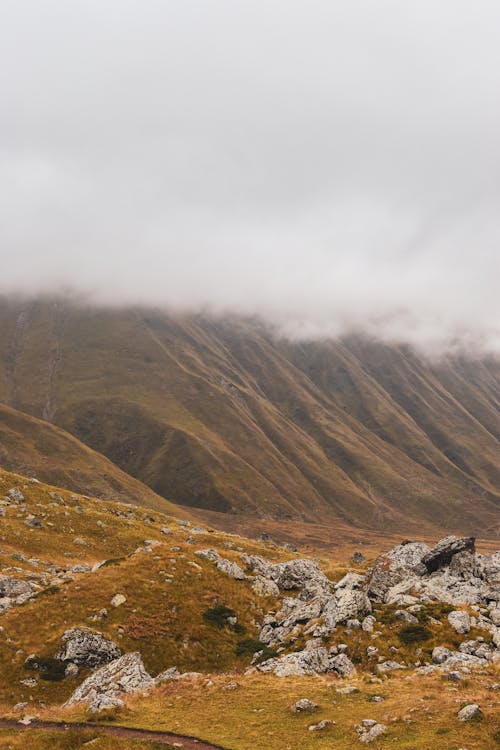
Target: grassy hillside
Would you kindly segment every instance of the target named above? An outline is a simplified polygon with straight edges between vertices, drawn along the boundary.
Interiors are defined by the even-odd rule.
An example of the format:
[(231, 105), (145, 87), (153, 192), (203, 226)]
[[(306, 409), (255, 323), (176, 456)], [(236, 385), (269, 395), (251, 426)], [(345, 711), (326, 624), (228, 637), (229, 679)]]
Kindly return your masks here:
[(7, 470), (34, 477), (52, 484), (66, 487), (74, 491), (107, 499), (134, 503), (175, 515), (181, 515), (182, 511), (136, 479), (128, 475), (106, 458), (82, 443), (76, 438), (57, 427), (6, 406), (0, 403), (0, 466)]
[[(241, 562), (240, 552), (263, 554), (267, 559), (281, 561), (299, 556), (270, 542), (262, 544), (170, 517), (121, 504), (90, 498), (44, 484), (33, 484), (21, 476), (0, 470), (0, 497), (9, 496), (14, 487), (24, 494), (23, 502), (3, 505), (0, 542), (0, 573), (37, 585), (37, 595), (0, 613), (0, 716), (17, 718), (26, 714), (44, 719), (77, 721), (91, 718), (80, 705), (62, 709), (61, 705), (89, 673), (82, 667), (77, 675), (54, 681), (46, 679), (24, 667), (28, 654), (52, 658), (66, 628), (88, 625), (114, 640), (123, 651), (139, 651), (148, 670), (154, 675), (169, 667), (202, 673), (155, 687), (145, 696), (130, 697), (123, 707), (100, 714), (95, 730), (73, 730), (62, 736), (46, 730), (29, 733), (30, 747), (36, 748), (142, 748), (156, 744), (99, 736), (99, 722), (195, 735), (233, 750), (281, 750), (292, 747), (347, 750), (357, 744), (355, 726), (365, 717), (387, 724), (389, 733), (371, 746), (424, 750), (437, 743), (448, 750), (466, 745), (471, 750), (497, 747), (493, 666), (455, 684), (439, 675), (396, 674), (377, 678), (367, 655), (367, 645), (375, 645), (386, 658), (397, 648), (397, 660), (427, 659), (435, 644), (456, 648), (461, 640), (446, 621), (446, 609), (438, 602), (428, 604), (430, 641), (403, 645), (398, 635), (403, 623), (395, 617), (393, 604), (377, 610), (377, 630), (374, 634), (338, 625), (333, 641), (347, 644), (358, 671), (345, 680), (334, 676), (280, 678), (270, 674), (245, 674), (252, 656), (239, 647), (247, 638), (255, 639), (264, 613), (276, 608), (279, 600), (257, 595), (248, 580), (236, 581), (194, 553), (201, 548), (211, 547), (228, 559)], [(236, 613), (238, 627), (221, 626), (204, 615), (222, 603)], [(480, 702), (484, 720), (461, 725), (455, 712), (467, 702)], [(331, 580), (338, 580), (347, 569), (335, 551), (321, 560), (322, 568)], [(290, 714), (290, 704), (306, 696), (320, 704), (314, 716)], [(0, 729), (0, 748), (23, 747), (28, 735)], [(324, 718), (336, 722), (323, 732), (310, 732), (307, 726)], [(119, 592), (127, 598), (115, 608), (110, 600)], [(348, 684), (358, 689), (347, 696), (336, 691)], [(34, 515), (42, 526), (32, 527), (24, 522)], [(381, 696), (382, 702), (373, 703), (374, 695)]]
[(0, 300), (0, 400), (59, 425), (173, 502), (206, 510), (293, 521), (343, 522), (366, 528), (432, 531), (436, 526), (484, 535), (499, 533), (498, 408), (499, 366), (497, 362), (451, 359), (436, 365), (406, 349), (353, 339), (337, 342), (293, 343), (275, 339), (259, 322), (239, 319), (215, 320), (198, 316), (172, 317), (160, 311), (137, 309), (103, 309), (73, 306), (63, 300), (16, 301)]

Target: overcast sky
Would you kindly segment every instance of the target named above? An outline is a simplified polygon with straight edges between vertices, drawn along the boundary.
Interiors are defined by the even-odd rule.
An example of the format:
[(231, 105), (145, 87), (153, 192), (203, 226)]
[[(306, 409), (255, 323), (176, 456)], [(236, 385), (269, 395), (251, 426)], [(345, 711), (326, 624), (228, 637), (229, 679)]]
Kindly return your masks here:
[(72, 286), (105, 299), (264, 314), (295, 335), (333, 334), (354, 328), (416, 341), (481, 340), (500, 350), (500, 8), (496, 0), (43, 0), (0, 0), (0, 290), (34, 291)]

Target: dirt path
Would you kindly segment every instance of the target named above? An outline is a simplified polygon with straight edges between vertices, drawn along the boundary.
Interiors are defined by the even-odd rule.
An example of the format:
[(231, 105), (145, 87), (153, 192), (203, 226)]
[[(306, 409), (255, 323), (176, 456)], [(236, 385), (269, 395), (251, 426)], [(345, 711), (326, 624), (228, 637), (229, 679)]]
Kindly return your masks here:
[(5, 729), (30, 732), (39, 730), (61, 732), (72, 730), (91, 730), (103, 734), (133, 739), (137, 739), (170, 745), (187, 750), (225, 750), (220, 746), (211, 744), (199, 739), (169, 732), (130, 728), (121, 726), (102, 725), (84, 722), (55, 722), (34, 720), (27, 726), (14, 719), (0, 719), (0, 730)]

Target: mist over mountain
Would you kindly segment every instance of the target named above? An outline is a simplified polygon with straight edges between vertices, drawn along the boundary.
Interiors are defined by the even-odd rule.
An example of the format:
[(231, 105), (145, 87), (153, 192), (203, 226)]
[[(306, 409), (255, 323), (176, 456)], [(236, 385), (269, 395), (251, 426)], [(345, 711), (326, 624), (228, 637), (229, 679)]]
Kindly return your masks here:
[(494, 30), (500, 26), (500, 6), (491, 0), (401, 3), (384, 0), (351, 3), (303, 2), (197, 2), (103, 3), (24, 0), (4, 5), (0, 35), (0, 212), (1, 291), (34, 294), (70, 288), (100, 303), (158, 305), (183, 310), (263, 316), (292, 338), (322, 338), (362, 331), (390, 341), (405, 341), (435, 349), (500, 349), (499, 234), (497, 214), (500, 166), (498, 79), (500, 50)]

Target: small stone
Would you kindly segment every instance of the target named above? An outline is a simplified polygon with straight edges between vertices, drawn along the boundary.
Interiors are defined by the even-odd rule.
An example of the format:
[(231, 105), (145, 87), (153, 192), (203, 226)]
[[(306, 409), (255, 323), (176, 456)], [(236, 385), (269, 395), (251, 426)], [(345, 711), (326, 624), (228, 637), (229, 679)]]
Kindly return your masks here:
[(335, 723), (334, 721), (325, 719), (321, 721), (316, 724), (309, 725), (308, 730), (312, 732), (316, 731), (320, 731), (325, 729), (330, 726), (334, 725)]
[(464, 722), (476, 719), (478, 719), (482, 716), (482, 712), (478, 704), (469, 704), (464, 707), (458, 712), (458, 716), (459, 720)]
[(112, 598), (110, 602), (111, 606), (116, 607), (120, 606), (121, 605), (127, 601), (127, 597), (123, 594), (117, 593)]
[(453, 611), (448, 614), (448, 620), (450, 624), (457, 634), (467, 634), (470, 630), (471, 624), (470, 617), (468, 613), (464, 611)]
[(310, 713), (315, 712), (318, 708), (318, 704), (306, 698), (304, 698), (299, 700), (291, 706), (292, 713)]

